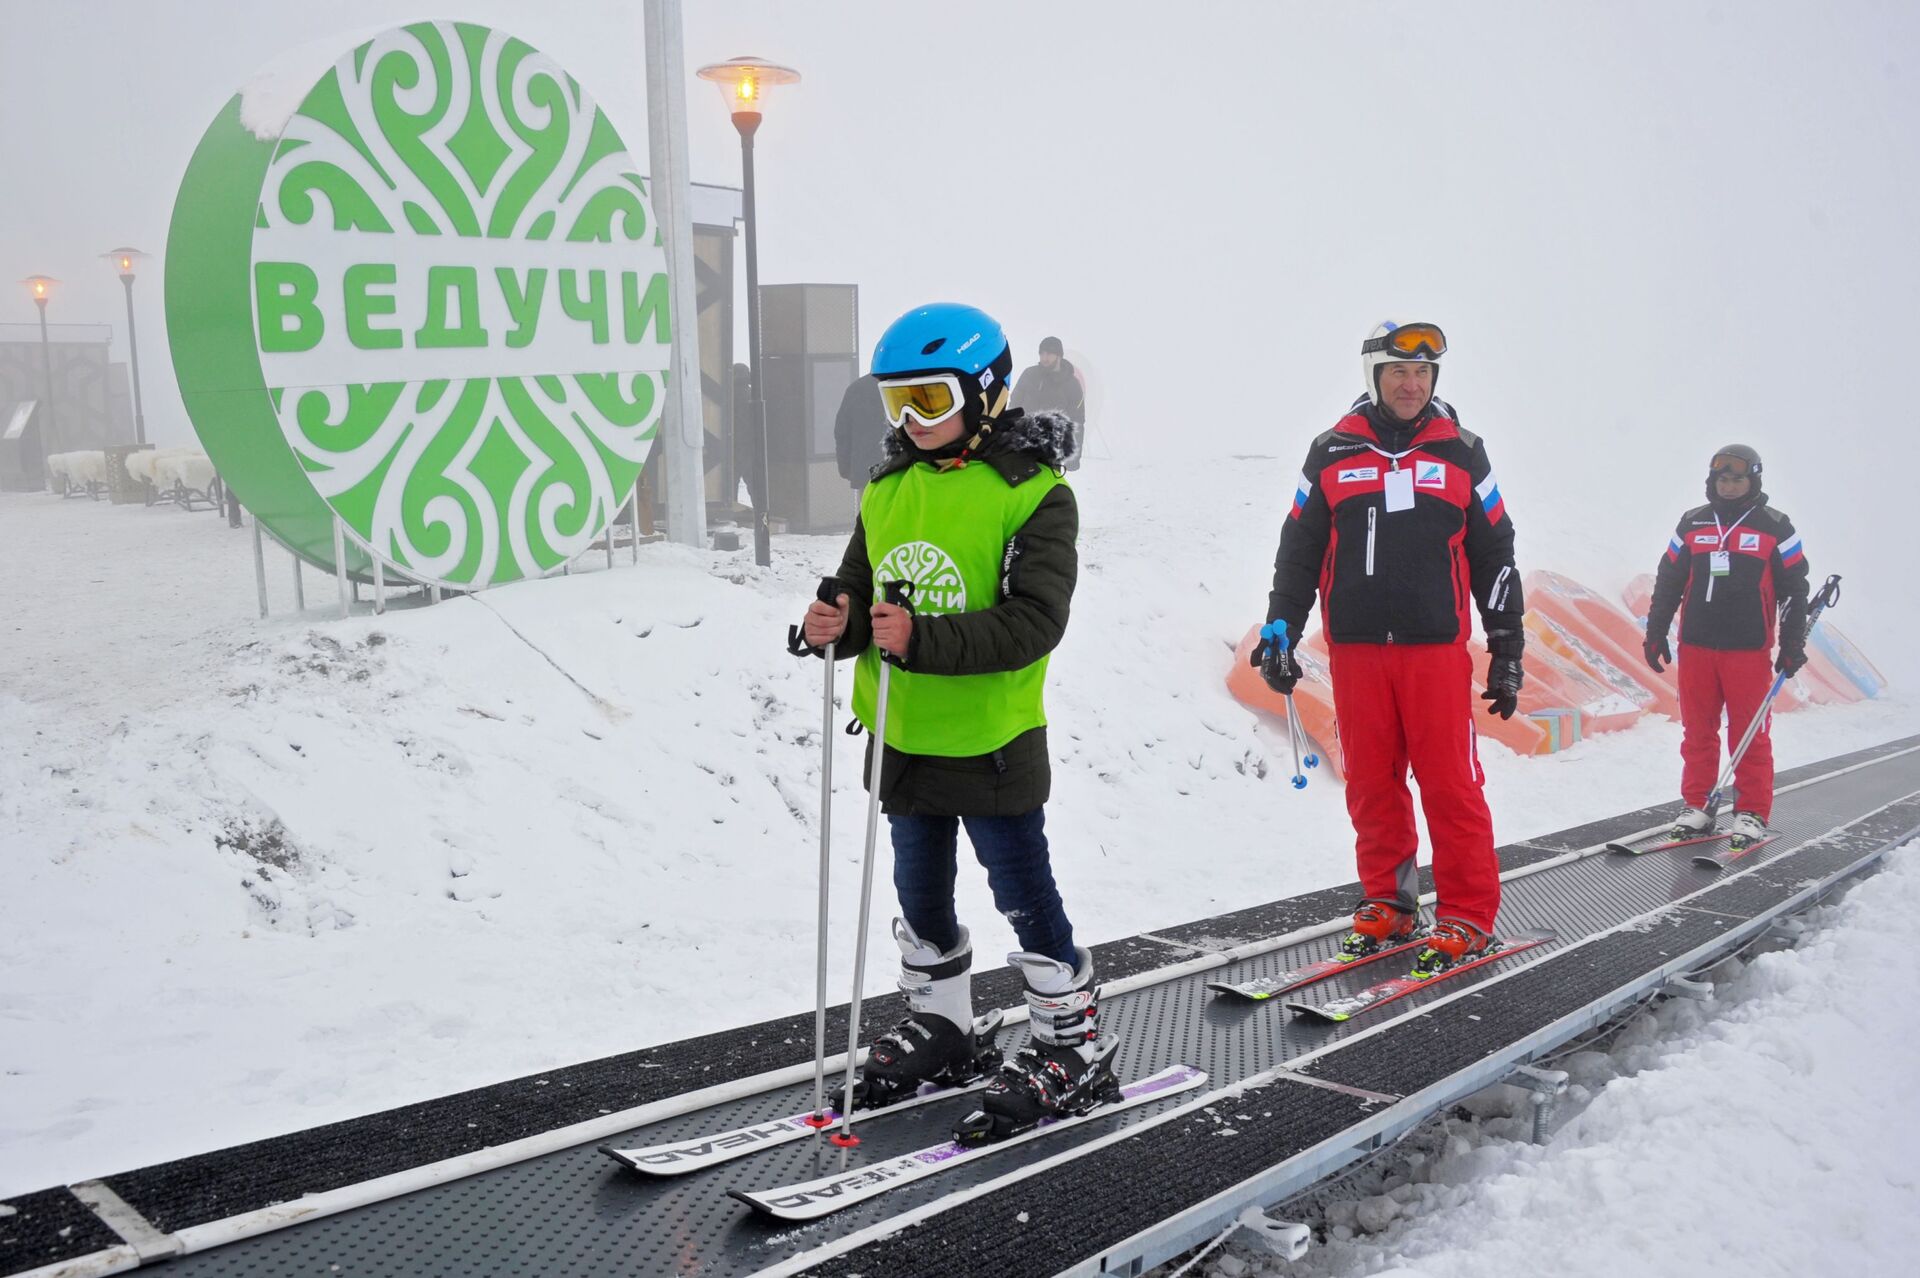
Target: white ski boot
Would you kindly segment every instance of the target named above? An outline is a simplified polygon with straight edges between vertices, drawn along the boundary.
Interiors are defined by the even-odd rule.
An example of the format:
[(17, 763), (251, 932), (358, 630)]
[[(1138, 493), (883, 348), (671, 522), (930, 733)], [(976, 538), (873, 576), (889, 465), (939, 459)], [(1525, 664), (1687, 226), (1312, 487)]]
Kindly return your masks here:
[[(880, 1108), (908, 1098), (924, 1085), (963, 1086), (994, 1070), (1003, 1060), (994, 1040), (1003, 1016), (997, 1010), (977, 1020), (973, 1016), (970, 992), (971, 944), (964, 926), (954, 947), (944, 954), (919, 938), (903, 919), (894, 919), (893, 934), (902, 956), (898, 986), (907, 999), (910, 1015), (874, 1041), (854, 1086), (857, 1109)], [(844, 1085), (831, 1091), (830, 1102), (841, 1113)]]
[(1027, 1131), (1046, 1119), (1081, 1114), (1122, 1096), (1112, 1065), (1119, 1041), (1101, 1033), (1091, 951), (1077, 947), (1077, 967), (1031, 952), (1015, 952), (1008, 961), (1023, 971), (1032, 1038), (988, 1084), (980, 1110), (968, 1116), (955, 1131), (956, 1139), (967, 1146), (989, 1143)]
[(1770, 833), (1755, 814), (1748, 812), (1738, 812), (1732, 822), (1730, 846), (1733, 851), (1740, 852), (1768, 838)]
[(1714, 829), (1715, 821), (1712, 815), (1703, 809), (1688, 807), (1673, 821), (1669, 831), (1669, 839), (1676, 841), (1691, 839), (1707, 834)]

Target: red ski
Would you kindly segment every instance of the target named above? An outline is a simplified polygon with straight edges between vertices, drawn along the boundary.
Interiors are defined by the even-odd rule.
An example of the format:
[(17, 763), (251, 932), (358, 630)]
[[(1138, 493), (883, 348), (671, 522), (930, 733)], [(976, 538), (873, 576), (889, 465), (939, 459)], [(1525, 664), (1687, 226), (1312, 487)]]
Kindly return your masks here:
[(1726, 868), (1778, 838), (1778, 833), (1770, 831), (1764, 837), (1737, 847), (1732, 846), (1716, 852), (1696, 854), (1692, 859), (1695, 864), (1716, 870)]
[(1550, 930), (1535, 930), (1509, 938), (1495, 938), (1486, 952), (1423, 977), (1411, 973), (1377, 983), (1355, 994), (1318, 1003), (1290, 1000), (1284, 1005), (1289, 1009), (1315, 1019), (1336, 1023), (1344, 1022), (1359, 1014), (1478, 968), (1556, 941), (1558, 934)]
[(1421, 936), (1405, 942), (1381, 948), (1358, 957), (1337, 956), (1272, 976), (1241, 982), (1208, 981), (1206, 989), (1254, 1001), (1263, 1001), (1333, 976), (1396, 954), (1416, 949), (1424, 944), (1425, 938)]
[(1731, 837), (1730, 832), (1717, 830), (1702, 833), (1683, 839), (1675, 839), (1663, 836), (1649, 836), (1645, 839), (1628, 842), (1610, 842), (1604, 845), (1607, 851), (1627, 855), (1640, 855), (1725, 840)]

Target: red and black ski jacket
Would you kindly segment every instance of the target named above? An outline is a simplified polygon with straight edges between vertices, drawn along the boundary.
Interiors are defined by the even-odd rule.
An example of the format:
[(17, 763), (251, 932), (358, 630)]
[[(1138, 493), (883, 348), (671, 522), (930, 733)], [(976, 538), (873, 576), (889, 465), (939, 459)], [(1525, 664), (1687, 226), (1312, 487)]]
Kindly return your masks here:
[[(1520, 632), (1525, 606), (1513, 555), (1514, 531), (1482, 440), (1459, 425), (1452, 407), (1435, 397), (1403, 445), (1388, 449), (1364, 399), (1310, 446), (1279, 545), (1267, 618), (1284, 620), (1295, 637), (1302, 633), (1317, 591), (1323, 603), (1326, 634), (1333, 643), (1464, 643), (1471, 634), (1470, 598), (1478, 604), (1485, 630)], [(1388, 475), (1397, 470), (1411, 471), (1411, 508), (1387, 510)]]
[[(1772, 648), (1777, 617), (1784, 606), (1781, 641), (1794, 649), (1803, 644), (1810, 572), (1800, 538), (1787, 515), (1769, 506), (1764, 493), (1743, 508), (1719, 510), (1711, 503), (1687, 511), (1681, 518), (1657, 570), (1647, 634), (1664, 639), (1677, 610), (1681, 616), (1681, 643), (1729, 652)], [(1722, 574), (1714, 574), (1714, 556), (1723, 549), (1727, 554)]]

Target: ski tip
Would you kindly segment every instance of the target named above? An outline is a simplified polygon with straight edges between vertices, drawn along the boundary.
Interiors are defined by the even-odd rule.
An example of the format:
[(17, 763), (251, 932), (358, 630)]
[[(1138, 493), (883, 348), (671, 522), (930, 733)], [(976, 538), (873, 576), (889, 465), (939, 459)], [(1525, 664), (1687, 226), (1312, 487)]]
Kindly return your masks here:
[(1262, 1001), (1272, 998), (1271, 994), (1246, 990), (1230, 983), (1220, 982), (1208, 982), (1206, 988), (1222, 995), (1249, 1001)]
[(1349, 1015), (1332, 1011), (1312, 1004), (1301, 1002), (1287, 1002), (1285, 1008), (1306, 1020), (1326, 1024), (1338, 1024), (1350, 1019)]
[(635, 1171), (646, 1171), (638, 1163), (621, 1150), (607, 1144), (602, 1144), (597, 1147), (599, 1152), (607, 1156), (623, 1166)]
[(754, 1196), (751, 1191), (747, 1191), (735, 1188), (730, 1188), (726, 1190), (728, 1196), (763, 1214), (773, 1214), (768, 1205)]
[(1632, 856), (1638, 855), (1641, 850), (1629, 844), (1615, 841), (1606, 843), (1604, 847), (1605, 851), (1614, 854)]

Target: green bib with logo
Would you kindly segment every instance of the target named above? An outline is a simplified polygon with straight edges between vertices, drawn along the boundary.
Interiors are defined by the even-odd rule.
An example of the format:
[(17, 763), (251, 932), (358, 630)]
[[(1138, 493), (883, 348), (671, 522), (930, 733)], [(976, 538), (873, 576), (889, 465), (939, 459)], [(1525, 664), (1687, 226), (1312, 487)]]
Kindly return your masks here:
[[(873, 602), (884, 601), (883, 584), (891, 580), (912, 580), (915, 618), (985, 610), (998, 602), (1003, 556), (1008, 543), (1062, 478), (1048, 468), (1017, 486), (1010, 486), (993, 466), (976, 462), (944, 472), (921, 462), (869, 484), (861, 497), (861, 515), (873, 577)], [(890, 674), (886, 744), (905, 753), (961, 758), (989, 753), (1045, 721), (1043, 687), (1048, 658), (1044, 656), (1018, 671), (971, 675), (937, 675), (894, 668)], [(871, 733), (875, 724), (880, 662), (880, 648), (871, 646), (857, 657), (852, 711)]]

